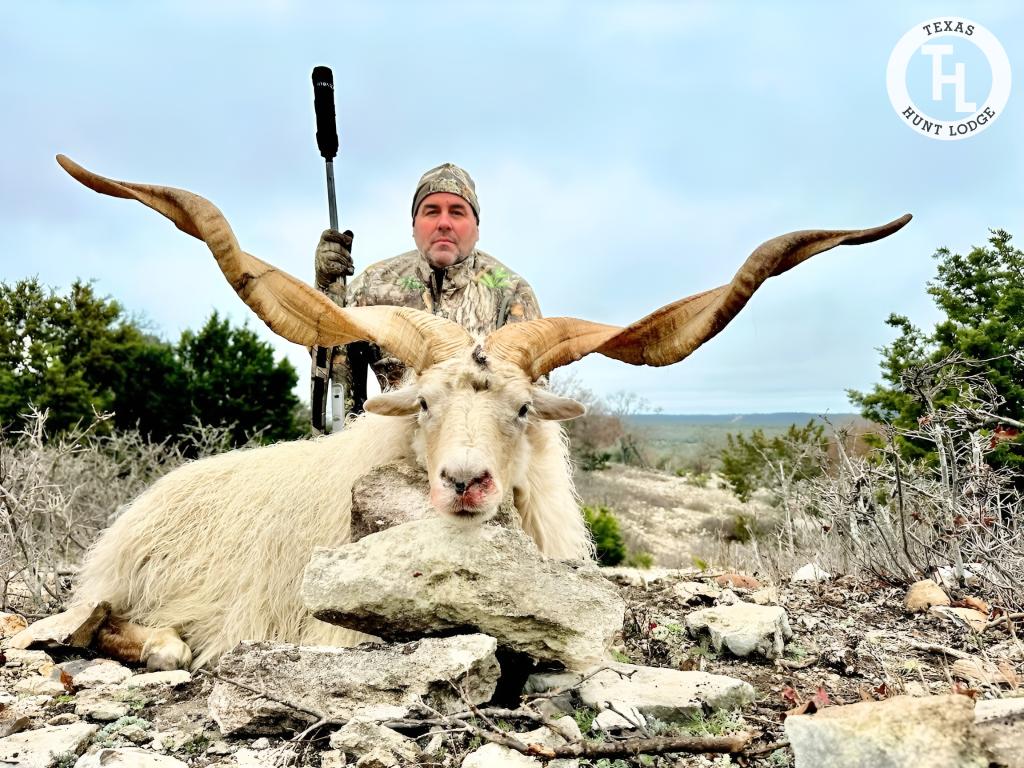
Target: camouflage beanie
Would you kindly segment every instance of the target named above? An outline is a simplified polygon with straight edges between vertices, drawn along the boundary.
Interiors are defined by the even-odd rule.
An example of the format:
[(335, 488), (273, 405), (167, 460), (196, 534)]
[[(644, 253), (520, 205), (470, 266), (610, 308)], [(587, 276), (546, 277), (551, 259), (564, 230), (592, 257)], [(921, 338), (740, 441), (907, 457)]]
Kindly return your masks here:
[(475, 184), (469, 174), (461, 168), (451, 163), (446, 163), (430, 170), (423, 174), (418, 183), (414, 197), (412, 208), (412, 215), (414, 219), (421, 202), (430, 194), (441, 192), (451, 193), (463, 198), (471, 207), (479, 224), (479, 203), (476, 195)]

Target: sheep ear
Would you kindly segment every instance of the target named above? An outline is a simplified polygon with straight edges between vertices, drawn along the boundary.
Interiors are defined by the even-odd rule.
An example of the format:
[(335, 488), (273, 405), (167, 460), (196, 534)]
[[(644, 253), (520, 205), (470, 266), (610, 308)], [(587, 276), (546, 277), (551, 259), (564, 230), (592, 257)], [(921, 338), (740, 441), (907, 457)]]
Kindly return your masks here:
[(407, 416), (415, 414), (420, 409), (417, 393), (414, 388), (408, 388), (381, 394), (367, 400), (364, 405), (364, 410), (377, 415), (388, 416)]
[(534, 392), (533, 405), (537, 416), (542, 419), (559, 421), (577, 418), (585, 413), (585, 406), (573, 399), (559, 396), (546, 390), (537, 388)]

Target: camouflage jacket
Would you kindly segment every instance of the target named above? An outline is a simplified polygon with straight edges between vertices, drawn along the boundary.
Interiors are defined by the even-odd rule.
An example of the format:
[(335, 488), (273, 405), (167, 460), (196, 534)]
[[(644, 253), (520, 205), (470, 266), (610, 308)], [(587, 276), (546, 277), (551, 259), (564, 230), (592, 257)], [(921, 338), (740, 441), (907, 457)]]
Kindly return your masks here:
[[(539, 305), (532, 289), (526, 281), (487, 253), (476, 249), (464, 262), (435, 271), (418, 251), (413, 250), (369, 266), (349, 284), (346, 294), (346, 307), (381, 305), (407, 306), (430, 312), (458, 323), (474, 335), (484, 335), (506, 324), (541, 317)], [(382, 388), (397, 385), (404, 374), (405, 368), (401, 362), (374, 345), (370, 345), (370, 364)], [(335, 378), (344, 383), (346, 393), (351, 393), (351, 372), (343, 354), (337, 354), (333, 364)]]

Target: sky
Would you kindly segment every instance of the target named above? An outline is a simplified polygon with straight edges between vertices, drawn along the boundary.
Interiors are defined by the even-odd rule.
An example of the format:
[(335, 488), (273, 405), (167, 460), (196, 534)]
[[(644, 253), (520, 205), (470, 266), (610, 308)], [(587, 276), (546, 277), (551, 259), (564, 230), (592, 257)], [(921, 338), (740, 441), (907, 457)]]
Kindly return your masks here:
[[(1013, 89), (994, 123), (963, 141), (937, 141), (909, 128), (889, 102), (885, 74), (891, 52), (906, 32), (937, 16), (966, 17), (990, 31), (1006, 50), (1013, 75), (1024, 76), (1024, 14), (1014, 2), (516, 2), (337, 2), (156, 0), (145, 3), (8, 3), (0, 39), (0, 281), (35, 277), (58, 290), (83, 277), (167, 340), (201, 326), (213, 310), (252, 327), (300, 370), (299, 394), (308, 400), (308, 353), (270, 333), (234, 295), (204, 246), (139, 204), (96, 195), (67, 177), (53, 159), (57, 152), (112, 178), (186, 188), (211, 200), (224, 212), (245, 250), (310, 281), (314, 248), (328, 222), (323, 161), (315, 146), (310, 72), (318, 64), (333, 68), (341, 149), (335, 165), (340, 226), (354, 230), (356, 270), (413, 247), (409, 208), (418, 176), (447, 160), (467, 168), (476, 181), (481, 206), (480, 245), (530, 281), (545, 313), (625, 325), (672, 301), (725, 283), (754, 247), (773, 236), (800, 229), (854, 229), (878, 225), (910, 211), (915, 220), (886, 241), (832, 250), (765, 284), (730, 326), (687, 359), (666, 368), (635, 367), (594, 355), (567, 369), (598, 395), (631, 391), (665, 413), (850, 412), (846, 389), (868, 390), (879, 378), (879, 348), (895, 338), (884, 319), (895, 311), (928, 328), (939, 318), (926, 291), (939, 246), (964, 253), (998, 227), (1024, 238), (1021, 214), (1023, 100)], [(968, 74), (984, 69), (984, 56), (973, 56)], [(927, 79), (915, 58), (910, 78)]]

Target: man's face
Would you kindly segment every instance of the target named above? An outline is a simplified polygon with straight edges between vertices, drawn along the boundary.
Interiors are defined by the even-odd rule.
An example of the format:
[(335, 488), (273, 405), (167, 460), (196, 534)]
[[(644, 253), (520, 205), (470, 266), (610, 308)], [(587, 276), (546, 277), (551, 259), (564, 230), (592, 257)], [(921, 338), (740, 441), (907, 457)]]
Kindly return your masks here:
[(413, 236), (418, 249), (433, 267), (442, 268), (461, 262), (468, 257), (475, 247), (479, 237), (478, 226), (472, 208), (464, 199), (452, 193), (436, 192), (423, 199), (413, 221)]

